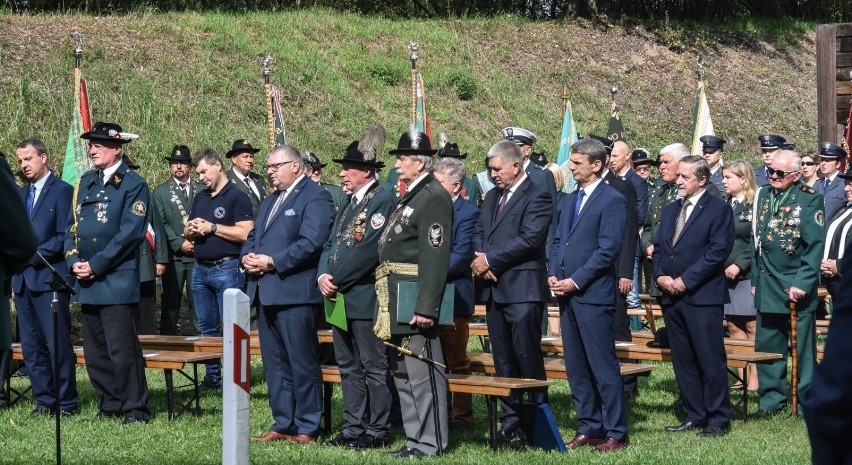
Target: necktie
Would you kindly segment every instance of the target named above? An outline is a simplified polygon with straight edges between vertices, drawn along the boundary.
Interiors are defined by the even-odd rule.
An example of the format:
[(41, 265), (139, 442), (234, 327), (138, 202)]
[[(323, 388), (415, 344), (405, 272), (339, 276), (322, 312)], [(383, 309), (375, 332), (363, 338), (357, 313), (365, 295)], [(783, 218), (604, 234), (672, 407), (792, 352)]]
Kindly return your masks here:
[(825, 178), (824, 181), (824, 191), (827, 191), (830, 183), (830, 179), (829, 178)]
[(573, 214), (571, 222), (571, 230), (573, 230), (577, 223), (579, 215), (581, 210), (582, 204), (585, 194), (584, 189), (580, 188), (578, 192), (578, 196), (574, 206)]
[(259, 192), (256, 186), (252, 180), (248, 175), (244, 179), (246, 184), (249, 188), (250, 191), (255, 198), (259, 199)]
[(497, 214), (498, 218), (501, 215), (503, 210), (506, 205), (508, 199), (509, 193), (509, 189), (505, 189), (503, 192), (501, 199), (498, 205)]
[(35, 184), (30, 184), (26, 201), (26, 206), (28, 214), (31, 214), (34, 205), (35, 195)]
[(188, 196), (188, 191), (187, 186), (188, 188), (188, 183), (179, 183), (179, 187), (181, 191), (185, 196), (188, 200), (189, 194)]
[(692, 203), (687, 199), (683, 199), (682, 206), (676, 222), (674, 233), (672, 239), (672, 244), (676, 244), (682, 231), (686, 221), (687, 217), (688, 208)]
[(264, 230), (268, 228), (272, 220), (280, 206), (282, 204), (286, 194), (286, 189), (281, 191), (280, 191), (279, 195), (274, 204), (267, 218)]
[(734, 211), (737, 207), (739, 203), (739, 201), (735, 199), (734, 199), (731, 204), (733, 210), (734, 208)]

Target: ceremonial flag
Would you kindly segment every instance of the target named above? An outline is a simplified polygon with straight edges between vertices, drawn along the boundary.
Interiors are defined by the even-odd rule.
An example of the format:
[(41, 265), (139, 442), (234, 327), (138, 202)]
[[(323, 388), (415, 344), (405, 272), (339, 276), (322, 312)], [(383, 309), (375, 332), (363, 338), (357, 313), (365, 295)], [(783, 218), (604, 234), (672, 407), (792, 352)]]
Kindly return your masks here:
[(412, 104), (412, 123), (419, 131), (424, 132), (428, 137), (431, 143), (434, 147), (435, 143), (432, 136), (431, 129), (425, 102), (425, 94), (423, 80), (421, 75), (418, 69), (414, 68), (412, 70), (413, 85)]
[(621, 141), (625, 140), (625, 130), (616, 104), (613, 100), (611, 111), (611, 114), (608, 127), (608, 133), (607, 138), (613, 141)]
[(286, 144), (286, 132), (284, 122), (283, 114), (280, 102), (281, 98), (281, 91), (272, 85), (269, 94), (271, 109), (269, 115), (270, 147), (273, 148), (282, 146)]
[(706, 96), (704, 82), (700, 80), (698, 83), (698, 89), (693, 114), (692, 137), (691, 154), (701, 155), (703, 145), (699, 138), (705, 135), (715, 135), (709, 107)]
[(572, 107), (570, 101), (566, 99), (565, 111), (563, 119), (562, 129), (560, 141), (560, 145), (557, 157), (557, 162), (563, 174), (563, 177), (566, 181), (562, 190), (565, 192), (571, 192), (576, 184), (570, 171), (569, 166), (570, 147), (578, 140), (577, 130), (573, 118)]
[(88, 97), (86, 83), (79, 68), (75, 68), (74, 79), (74, 103), (71, 117), (71, 121), (62, 172), (62, 180), (74, 186), (82, 174), (91, 168), (88, 152), (88, 144), (80, 135), (91, 130), (91, 114)]
[[(847, 117), (846, 126), (842, 143), (843, 147), (847, 154), (847, 158), (852, 155), (852, 151), (850, 151), (850, 147), (852, 147), (852, 106), (850, 106), (849, 112)], [(844, 173), (847, 160), (841, 160), (840, 171)]]

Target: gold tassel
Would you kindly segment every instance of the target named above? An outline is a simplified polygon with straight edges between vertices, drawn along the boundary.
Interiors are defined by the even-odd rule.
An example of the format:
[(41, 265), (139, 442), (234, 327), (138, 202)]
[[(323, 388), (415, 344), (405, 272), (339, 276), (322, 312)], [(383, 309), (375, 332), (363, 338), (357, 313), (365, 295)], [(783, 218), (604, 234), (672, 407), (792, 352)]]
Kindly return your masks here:
[(397, 274), (407, 276), (418, 276), (418, 268), (417, 264), (402, 263), (394, 262), (383, 262), (377, 267), (376, 274), (376, 282), (375, 286), (376, 290), (378, 305), (378, 310), (373, 330), (377, 337), (381, 340), (390, 340), (391, 336), (389, 305), (388, 276), (392, 274)]

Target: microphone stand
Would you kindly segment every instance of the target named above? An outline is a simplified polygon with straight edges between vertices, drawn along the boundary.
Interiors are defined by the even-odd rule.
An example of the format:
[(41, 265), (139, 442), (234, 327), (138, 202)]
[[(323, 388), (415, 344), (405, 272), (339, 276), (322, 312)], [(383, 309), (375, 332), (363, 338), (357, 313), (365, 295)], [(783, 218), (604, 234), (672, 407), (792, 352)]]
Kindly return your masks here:
[(53, 380), (54, 404), (52, 408), (55, 420), (56, 464), (61, 465), (61, 410), (60, 406), (59, 355), (58, 314), (60, 305), (58, 295), (59, 291), (66, 291), (73, 295), (77, 293), (74, 288), (38, 251), (36, 255), (41, 261), (51, 272), (52, 276), (51, 280), (46, 283), (50, 285), (52, 292), (52, 301), (51, 305), (52, 313), (53, 335)]

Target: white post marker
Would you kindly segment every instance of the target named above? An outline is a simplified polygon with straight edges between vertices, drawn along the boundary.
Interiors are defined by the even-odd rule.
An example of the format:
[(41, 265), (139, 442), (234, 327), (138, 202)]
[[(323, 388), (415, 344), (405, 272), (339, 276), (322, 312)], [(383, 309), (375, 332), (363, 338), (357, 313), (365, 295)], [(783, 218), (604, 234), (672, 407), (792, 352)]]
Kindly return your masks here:
[(223, 386), (222, 463), (228, 465), (249, 465), (249, 413), (250, 367), (249, 299), (240, 289), (228, 289), (224, 292), (223, 307)]

